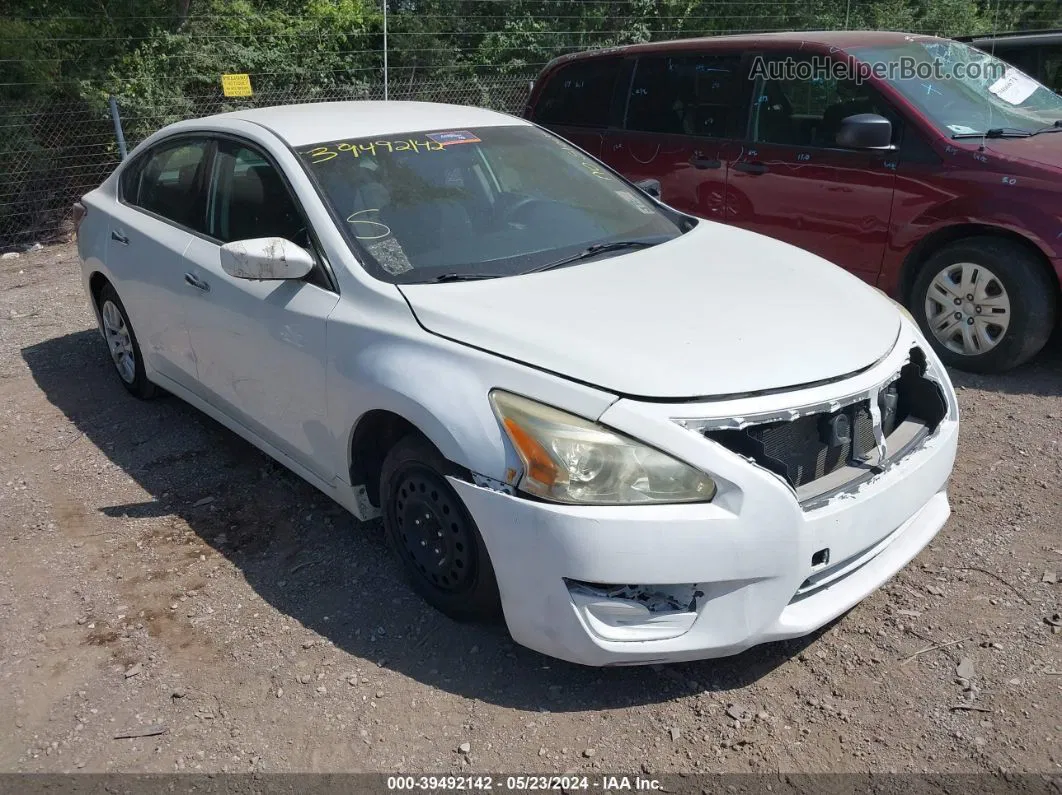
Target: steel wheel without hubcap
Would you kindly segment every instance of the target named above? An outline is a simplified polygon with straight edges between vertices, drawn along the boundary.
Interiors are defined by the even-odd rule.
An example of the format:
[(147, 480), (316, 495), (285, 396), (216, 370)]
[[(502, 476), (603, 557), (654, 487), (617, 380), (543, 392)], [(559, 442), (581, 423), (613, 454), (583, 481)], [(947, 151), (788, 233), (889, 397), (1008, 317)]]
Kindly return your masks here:
[(436, 448), (417, 434), (410, 434), (397, 442), (384, 458), (380, 476), (380, 496), (385, 531), (391, 548), (399, 559), (413, 588), (432, 606), (456, 620), (494, 619), (501, 613), (500, 597), (492, 564), (476, 523), (446, 476), (459, 474), (459, 470), (442, 456)]
[(943, 269), (932, 279), (925, 301), (925, 315), (930, 329), (938, 342), (952, 352), (967, 356), (977, 356), (995, 348), (1006, 334), (1011, 319), (1011, 301), (1000, 279), (985, 266), (969, 262), (958, 262)]
[(469, 554), (475, 547), (462, 511), (444, 484), (436, 482), (437, 476), (427, 468), (411, 466), (403, 473), (396, 490), (391, 508), (394, 522), (401, 540), (403, 552), (421, 576), (436, 588), (449, 593), (459, 593), (469, 589), (475, 580), (474, 558)]
[(113, 302), (108, 300), (103, 302), (101, 313), (105, 336), (112, 360), (122, 380), (127, 384), (132, 385), (136, 377), (136, 358), (133, 343), (127, 326), (120, 310)]

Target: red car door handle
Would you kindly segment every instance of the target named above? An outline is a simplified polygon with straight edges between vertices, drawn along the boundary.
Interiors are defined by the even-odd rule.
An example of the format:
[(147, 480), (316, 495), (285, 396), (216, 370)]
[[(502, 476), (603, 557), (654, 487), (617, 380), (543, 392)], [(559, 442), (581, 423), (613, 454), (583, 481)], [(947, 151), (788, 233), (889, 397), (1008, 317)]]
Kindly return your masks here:
[(721, 168), (721, 161), (718, 159), (710, 159), (693, 156), (689, 161), (689, 163), (698, 169), (717, 169)]
[(766, 173), (769, 170), (765, 164), (757, 162), (739, 162), (734, 164), (733, 168), (738, 171), (754, 175), (758, 175)]

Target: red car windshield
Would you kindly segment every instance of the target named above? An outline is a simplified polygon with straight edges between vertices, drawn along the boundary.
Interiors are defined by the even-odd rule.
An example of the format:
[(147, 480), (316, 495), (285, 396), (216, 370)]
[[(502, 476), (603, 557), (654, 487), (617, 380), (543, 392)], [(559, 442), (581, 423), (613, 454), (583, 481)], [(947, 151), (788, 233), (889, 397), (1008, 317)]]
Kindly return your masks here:
[[(887, 46), (852, 48), (851, 55), (872, 68), (881, 70), (887, 75), (885, 79), (916, 106), (944, 132), (953, 135), (981, 134), (991, 129), (1032, 133), (1062, 120), (1062, 97), (1012, 66), (989, 54), (959, 42), (936, 39), (914, 40)], [(904, 74), (896, 65), (903, 65), (916, 74)]]

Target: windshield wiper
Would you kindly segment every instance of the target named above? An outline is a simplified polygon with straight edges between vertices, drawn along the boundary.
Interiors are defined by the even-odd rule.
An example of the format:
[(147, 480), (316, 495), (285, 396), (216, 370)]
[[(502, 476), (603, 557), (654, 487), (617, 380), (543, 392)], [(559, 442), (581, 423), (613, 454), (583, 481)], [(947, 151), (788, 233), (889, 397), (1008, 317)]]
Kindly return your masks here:
[(1027, 130), (1016, 128), (991, 128), (984, 132), (968, 133), (956, 133), (951, 136), (952, 139), (971, 139), (982, 138), (995, 139), (1007, 137), (1029, 137), (1035, 133)]
[(545, 271), (556, 268), (603, 253), (627, 249), (638, 249), (652, 247), (658, 243), (641, 240), (626, 240), (592, 245), (578, 253), (538, 267), (526, 272), (531, 273)]
[(452, 272), (450, 273), (444, 273), (426, 280), (431, 283), (439, 283), (469, 281), (498, 278), (506, 274), (482, 273), (460, 273)]
[(1034, 131), (1031, 135), (1036, 135), (1046, 133), (1058, 132), (1062, 131), (1062, 119), (1054, 121), (1054, 123)]

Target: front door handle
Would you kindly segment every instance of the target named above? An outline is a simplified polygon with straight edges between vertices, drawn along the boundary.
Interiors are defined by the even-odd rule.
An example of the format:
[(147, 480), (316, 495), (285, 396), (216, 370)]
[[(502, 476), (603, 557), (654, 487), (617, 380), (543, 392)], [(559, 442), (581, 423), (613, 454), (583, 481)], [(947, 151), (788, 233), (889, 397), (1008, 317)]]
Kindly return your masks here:
[(701, 158), (697, 156), (690, 157), (689, 163), (698, 169), (718, 169), (723, 165), (719, 159), (713, 159)]
[(129, 245), (129, 238), (124, 234), (115, 230), (111, 230), (111, 239), (123, 245)]
[(765, 164), (758, 162), (739, 162), (734, 164), (733, 168), (738, 171), (754, 175), (760, 175), (765, 173), (769, 170)]
[(189, 272), (184, 274), (184, 279), (187, 284), (205, 292), (210, 290), (209, 284), (192, 273)]

